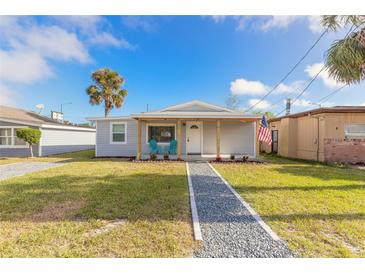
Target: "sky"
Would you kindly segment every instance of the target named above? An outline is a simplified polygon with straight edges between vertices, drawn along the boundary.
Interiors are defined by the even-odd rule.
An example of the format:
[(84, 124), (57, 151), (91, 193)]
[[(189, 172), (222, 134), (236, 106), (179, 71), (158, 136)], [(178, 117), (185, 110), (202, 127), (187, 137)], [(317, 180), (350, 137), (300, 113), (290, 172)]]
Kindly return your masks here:
[[(318, 16), (36, 16), (28, 17), (0, 16), (0, 104), (13, 106), (36, 111), (36, 104), (44, 104), (43, 114), (48, 116), (51, 110), (59, 111), (63, 103), (64, 119), (77, 123), (85, 122), (85, 117), (104, 116), (103, 105), (91, 106), (85, 91), (92, 82), (90, 74), (97, 69), (107, 67), (117, 71), (125, 80), (124, 88), (129, 90), (122, 109), (113, 109), (109, 115), (127, 115), (141, 111), (154, 110), (196, 99), (223, 106), (231, 93), (238, 96), (240, 110), (245, 110), (254, 104), (284, 76), (323, 32)], [(294, 98), (321, 68), (324, 61), (326, 51), (335, 40), (345, 36), (346, 29), (335, 33), (327, 33), (284, 83), (262, 102), (255, 107), (254, 111), (269, 111), (277, 114), (285, 108), (284, 98)], [(333, 81), (325, 70), (292, 107), (293, 112), (316, 108), (312, 104), (344, 84)], [(326, 101), (322, 106), (347, 105), (365, 105), (364, 83), (344, 88)]]

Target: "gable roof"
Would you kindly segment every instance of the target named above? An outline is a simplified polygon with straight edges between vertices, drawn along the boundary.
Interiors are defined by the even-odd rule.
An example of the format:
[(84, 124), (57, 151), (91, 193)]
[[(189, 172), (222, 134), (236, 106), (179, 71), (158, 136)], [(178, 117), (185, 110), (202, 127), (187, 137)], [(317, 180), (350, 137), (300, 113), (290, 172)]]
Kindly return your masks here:
[(301, 117), (309, 115), (315, 115), (325, 113), (365, 113), (365, 106), (336, 106), (334, 107), (327, 107), (319, 108), (301, 112), (283, 116), (269, 119), (269, 123), (270, 122), (278, 121), (284, 118), (294, 118)]
[(228, 112), (234, 112), (233, 110), (219, 106), (215, 105), (205, 102), (197, 100), (193, 100), (193, 101), (186, 102), (181, 104), (174, 105), (166, 108), (164, 108), (156, 112), (176, 111), (190, 111), (195, 108), (200, 108), (201, 110), (199, 111), (214, 111), (221, 112), (219, 111)]
[(4, 121), (8, 122), (40, 127), (56, 128), (73, 129), (86, 130), (90, 130), (95, 131), (95, 129), (91, 128), (76, 126), (70, 126), (41, 115), (34, 112), (12, 107), (0, 105), (0, 121)]
[(230, 109), (218, 106), (201, 101), (195, 100), (188, 102), (168, 107), (157, 111), (137, 113), (130, 116), (133, 118), (183, 118), (187, 119), (192, 118), (212, 118), (217, 119), (221, 118), (234, 119), (251, 119), (255, 120), (261, 118), (256, 115), (249, 114), (242, 112), (231, 110)]

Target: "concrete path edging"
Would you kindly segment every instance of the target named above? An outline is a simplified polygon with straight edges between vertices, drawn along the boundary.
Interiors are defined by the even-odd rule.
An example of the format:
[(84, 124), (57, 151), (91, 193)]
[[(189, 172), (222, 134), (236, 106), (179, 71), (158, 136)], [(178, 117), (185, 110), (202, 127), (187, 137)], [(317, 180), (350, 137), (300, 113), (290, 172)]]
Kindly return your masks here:
[(208, 164), (209, 166), (216, 174), (227, 186), (242, 204), (250, 213), (253, 217), (260, 225), (269, 235), (273, 240), (277, 241), (281, 241), (280, 237), (267, 225), (253, 208), (246, 202), (244, 200), (236, 191), (221, 175), (209, 162)]
[(203, 240), (200, 226), (198, 214), (197, 209), (194, 192), (192, 183), (190, 173), (188, 162), (186, 162), (186, 169), (188, 181), (189, 194), (191, 211), (192, 219), (193, 231), (194, 235), (194, 239), (197, 241), (201, 241)]

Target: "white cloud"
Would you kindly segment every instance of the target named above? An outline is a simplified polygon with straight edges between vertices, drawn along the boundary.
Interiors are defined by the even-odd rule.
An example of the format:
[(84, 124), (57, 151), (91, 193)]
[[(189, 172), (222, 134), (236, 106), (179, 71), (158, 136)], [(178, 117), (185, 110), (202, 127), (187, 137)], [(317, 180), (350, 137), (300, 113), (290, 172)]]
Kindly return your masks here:
[(220, 23), (224, 21), (226, 17), (227, 16), (221, 15), (214, 15), (210, 17), (212, 18), (212, 20), (216, 23)]
[(87, 50), (83, 44), (78, 38), (75, 33), (71, 33), (57, 26), (35, 26), (30, 29), (26, 30), (16, 37), (13, 37), (17, 40), (13, 44), (14, 48), (22, 51), (24, 50), (37, 52), (43, 56), (51, 59), (63, 61), (68, 61), (73, 60), (82, 63), (88, 63), (91, 59)]
[[(323, 70), (318, 76), (318, 78), (322, 80), (325, 86), (329, 87), (330, 88), (337, 88), (342, 86), (344, 84), (342, 83), (337, 81), (331, 77), (329, 75), (327, 70)], [(305, 72), (309, 77), (313, 77), (321, 70), (324, 65), (323, 63), (314, 63), (316, 64), (309, 65), (306, 67)]]
[(133, 46), (125, 39), (116, 37), (110, 32), (112, 28), (108, 21), (101, 16), (55, 16), (51, 18), (53, 19), (67, 29), (77, 32), (84, 38), (87, 43), (94, 45), (110, 46), (120, 48), (133, 49)]
[(132, 49), (134, 48), (128, 41), (123, 39), (119, 39), (115, 37), (110, 33), (104, 32), (103, 32), (96, 35), (92, 38), (90, 39), (90, 43), (97, 45), (109, 46), (113, 46), (119, 48), (123, 48)]
[(101, 16), (91, 16), (87, 15), (89, 16), (56, 16), (52, 17), (56, 22), (67, 29), (73, 30), (74, 31), (78, 30), (84, 34), (84, 35), (88, 35), (96, 33), (97, 31), (98, 26), (106, 24)]
[(1, 62), (0, 71), (0, 81), (7, 81), (11, 82), (27, 84), (35, 82), (46, 78), (53, 75), (52, 71), (45, 58), (44, 59), (41, 55), (34, 51), (18, 51), (20, 50), (12, 51), (4, 51), (0, 50), (0, 58)]
[[(296, 106), (303, 107), (314, 106), (309, 100), (303, 99), (299, 99), (297, 100), (291, 105)], [(286, 103), (285, 99), (284, 101), (284, 105)]]
[(252, 81), (241, 78), (233, 81), (230, 85), (230, 90), (232, 94), (241, 95), (261, 95), (268, 91), (268, 87), (261, 82), (259, 81)]
[(264, 100), (263, 100), (259, 103), (257, 103), (261, 100), (259, 99), (250, 99), (248, 102), (250, 107), (254, 106), (255, 104), (255, 109), (257, 109), (261, 110), (266, 109), (270, 107), (270, 103), (268, 101)]
[(156, 28), (156, 24), (152, 21), (150, 17), (144, 16), (123, 16), (122, 19), (122, 23), (127, 27), (134, 30), (141, 30), (147, 32), (151, 32), (155, 30)]
[(57, 26), (41, 25), (35, 22), (29, 17), (22, 18), (16, 17), (7, 17), (0, 20), (0, 42), (2, 46), (0, 53), (1, 64), (0, 69), (0, 80), (4, 82), (27, 83), (32, 83), (44, 79), (53, 75), (49, 62), (51, 60), (61, 61), (65, 62), (69, 61), (73, 61), (81, 63), (88, 63), (92, 60), (87, 49), (77, 35)]
[(280, 83), (277, 88), (276, 87), (275, 93), (292, 93), (296, 91), (298, 91), (302, 89), (304, 85), (304, 81), (295, 81), (289, 84), (281, 83)]
[[(263, 95), (267, 92), (272, 89), (272, 87), (259, 81), (252, 81), (242, 78), (240, 78), (235, 80), (230, 83), (230, 90), (232, 94), (241, 95), (255, 96), (259, 95)], [(295, 81), (289, 84), (280, 83), (277, 88), (273, 92), (273, 94), (280, 94), (293, 93), (302, 89), (305, 81)]]
[(3, 105), (15, 105), (15, 102), (14, 93), (9, 90), (6, 86), (0, 83), (0, 103)]
[(274, 28), (287, 28), (290, 24), (299, 19), (299, 16), (278, 16), (274, 15), (276, 16), (271, 16), (271, 18), (262, 23), (260, 27), (262, 31), (267, 31)]
[(309, 29), (314, 33), (320, 33), (324, 31), (324, 27), (321, 24), (321, 16), (307, 16), (308, 24)]
[[(26, 84), (39, 81), (54, 75), (51, 65), (51, 61), (74, 62), (84, 64), (92, 62), (92, 58), (89, 53), (88, 48), (91, 45), (113, 46), (112, 47), (133, 49), (133, 47), (126, 39), (117, 38), (111, 33), (107, 31), (109, 26), (107, 20), (99, 16), (63, 16), (49, 17), (41, 23), (36, 21), (31, 17), (0, 16), (0, 57), (1, 61), (0, 70), (0, 80), (4, 82), (9, 82)], [(103, 27), (103, 31), (99, 30)]]
[(265, 32), (270, 30), (277, 29), (286, 29), (295, 22), (300, 22), (305, 23), (311, 32), (316, 33), (321, 33), (324, 29), (321, 24), (321, 16), (288, 16), (276, 15), (274, 16), (210, 16), (214, 23), (220, 23), (224, 22), (228, 18), (229, 18), (237, 22), (236, 30), (239, 31), (245, 30), (247, 26), (251, 26), (251, 28), (260, 30)]

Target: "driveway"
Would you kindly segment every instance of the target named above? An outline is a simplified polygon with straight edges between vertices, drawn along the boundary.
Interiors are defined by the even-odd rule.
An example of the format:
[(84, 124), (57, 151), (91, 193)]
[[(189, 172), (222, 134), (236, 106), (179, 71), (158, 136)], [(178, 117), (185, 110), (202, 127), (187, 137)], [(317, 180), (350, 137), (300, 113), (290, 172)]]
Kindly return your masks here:
[(190, 162), (188, 165), (195, 197), (196, 206), (203, 240), (202, 244), (202, 248), (194, 253), (194, 257), (294, 257), (286, 245), (256, 214), (228, 184), (206, 163)]
[(0, 165), (0, 180), (8, 179), (14, 177), (23, 175), (37, 171), (45, 170), (50, 168), (57, 167), (64, 165), (66, 163), (62, 163), (40, 162), (22, 162), (20, 163), (16, 163)]

